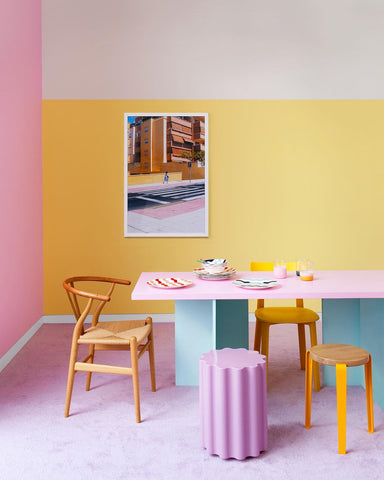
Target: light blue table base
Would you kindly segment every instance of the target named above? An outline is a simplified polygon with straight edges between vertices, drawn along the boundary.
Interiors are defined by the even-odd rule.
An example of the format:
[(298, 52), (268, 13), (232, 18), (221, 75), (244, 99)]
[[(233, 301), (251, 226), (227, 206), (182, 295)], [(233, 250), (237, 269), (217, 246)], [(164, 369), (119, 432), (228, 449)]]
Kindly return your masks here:
[(175, 305), (175, 351), (176, 385), (199, 385), (199, 360), (201, 355), (213, 349), (221, 349), (227, 347), (248, 349), (249, 344), (248, 317), (248, 300), (176, 300)]
[[(213, 349), (221, 349), (226, 347), (237, 348), (248, 348), (249, 344), (248, 333), (248, 300), (177, 300), (175, 304), (175, 345), (176, 385), (198, 385), (199, 377), (199, 361), (201, 354), (206, 353)], [(375, 402), (384, 410), (384, 299), (322, 299), (322, 333), (323, 343), (341, 343), (359, 346), (367, 350), (372, 357), (373, 392)], [(364, 386), (364, 366), (348, 368), (347, 375), (348, 385), (355, 385)], [(323, 379), (324, 385), (335, 385), (335, 368), (323, 366)]]
[[(322, 321), (323, 343), (338, 343), (355, 345), (365, 349), (371, 354), (372, 358), (373, 396), (376, 403), (384, 410), (384, 299), (322, 299)], [(348, 385), (365, 385), (363, 366), (347, 368), (347, 379)], [(335, 367), (323, 367), (323, 379), (324, 385), (335, 385)]]

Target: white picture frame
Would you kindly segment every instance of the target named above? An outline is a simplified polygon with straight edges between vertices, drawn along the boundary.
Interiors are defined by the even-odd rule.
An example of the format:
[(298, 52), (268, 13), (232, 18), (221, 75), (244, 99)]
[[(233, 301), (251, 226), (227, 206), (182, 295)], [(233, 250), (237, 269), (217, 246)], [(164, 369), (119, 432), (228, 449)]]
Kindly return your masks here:
[(208, 237), (208, 113), (124, 113), (124, 237)]

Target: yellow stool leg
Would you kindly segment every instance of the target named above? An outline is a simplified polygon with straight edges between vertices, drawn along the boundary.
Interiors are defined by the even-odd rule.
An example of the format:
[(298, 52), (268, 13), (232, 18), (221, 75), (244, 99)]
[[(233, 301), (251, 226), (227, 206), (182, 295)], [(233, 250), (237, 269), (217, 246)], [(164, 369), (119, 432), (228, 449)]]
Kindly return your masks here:
[(298, 338), (299, 346), (300, 362), (300, 366), (301, 370), (304, 370), (305, 368), (306, 347), (305, 330), (305, 325), (303, 324), (299, 324), (297, 325), (298, 329)]
[(255, 332), (254, 341), (254, 350), (259, 352), (260, 353), (261, 344), (261, 340), (262, 324), (260, 320), (256, 318)]
[(311, 409), (312, 387), (312, 363), (313, 365), (312, 358), (310, 357), (310, 353), (309, 349), (306, 353), (306, 358), (305, 381), (305, 428), (310, 429), (311, 427)]
[(338, 428), (338, 432), (339, 454), (346, 454), (346, 410), (347, 388), (346, 379), (347, 381), (347, 369), (346, 364), (336, 364), (336, 380), (337, 402)]
[(373, 405), (372, 382), (372, 368), (371, 355), (369, 355), (369, 362), (364, 365), (365, 369), (365, 382), (366, 394), (367, 408), (368, 430), (369, 434), (374, 432), (374, 426)]
[(261, 322), (262, 327), (261, 332), (261, 354), (266, 356), (266, 373), (267, 383), (268, 381), (268, 376), (269, 354), (269, 332), (270, 324), (263, 322)]
[[(313, 362), (313, 368), (314, 386), (314, 390), (316, 391), (320, 391), (320, 370), (319, 363), (317, 362)], [(313, 322), (309, 324), (310, 337), (311, 343), (311, 347), (316, 346), (317, 344), (317, 335), (316, 324), (317, 323)]]

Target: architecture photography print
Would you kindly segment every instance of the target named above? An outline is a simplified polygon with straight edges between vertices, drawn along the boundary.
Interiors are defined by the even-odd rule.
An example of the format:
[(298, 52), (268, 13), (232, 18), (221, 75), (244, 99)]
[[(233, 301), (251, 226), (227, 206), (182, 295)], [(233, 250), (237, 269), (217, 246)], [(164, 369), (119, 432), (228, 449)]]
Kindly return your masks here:
[(199, 113), (187, 114), (173, 113), (157, 114), (124, 113), (124, 180), (125, 184), (124, 207), (124, 231), (126, 237), (208, 237), (208, 115)]

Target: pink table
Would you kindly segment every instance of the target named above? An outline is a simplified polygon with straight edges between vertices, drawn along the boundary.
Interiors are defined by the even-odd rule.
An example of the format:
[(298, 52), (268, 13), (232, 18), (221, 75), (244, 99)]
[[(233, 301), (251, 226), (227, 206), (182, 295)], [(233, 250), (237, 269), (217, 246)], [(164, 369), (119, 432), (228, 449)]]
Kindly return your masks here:
[[(198, 363), (202, 353), (227, 347), (236, 348), (248, 348), (248, 299), (322, 298), (322, 326), (324, 343), (346, 343), (362, 347), (371, 353), (372, 357), (374, 400), (384, 409), (384, 270), (354, 271), (316, 271), (313, 282), (303, 282), (291, 271), (287, 278), (279, 281), (280, 285), (271, 289), (255, 290), (241, 289), (232, 284), (232, 280), (218, 281), (207, 281), (196, 278), (192, 272), (148, 272), (142, 273), (132, 293), (132, 300), (175, 300), (175, 319), (176, 385), (197, 385), (199, 380)], [(146, 284), (148, 280), (162, 277), (179, 277), (192, 280), (194, 285), (184, 288), (167, 290), (157, 289)], [(364, 385), (364, 376), (358, 367), (348, 373), (348, 384)], [(234, 278), (273, 278), (273, 272), (238, 272)], [(334, 375), (331, 370), (324, 369), (324, 384), (335, 384)]]
[[(231, 280), (217, 281), (208, 281), (199, 279), (191, 272), (145, 272), (141, 274), (132, 293), (132, 300), (197, 300), (246, 299), (269, 298), (273, 299), (296, 298), (324, 298), (328, 299), (335, 298), (384, 298), (384, 270), (354, 271), (334, 271), (314, 271), (314, 281), (308, 282), (301, 281), (293, 272), (288, 272), (287, 279), (279, 279), (280, 286), (268, 289), (256, 290), (241, 289), (231, 283), (236, 278), (265, 278), (274, 279), (273, 272), (238, 272)], [(163, 277), (178, 277), (193, 280), (193, 285), (185, 288), (164, 290), (151, 287), (145, 283), (149, 280)]]
[(211, 454), (215, 454), (225, 459), (234, 458), (241, 460), (247, 457), (256, 457), (267, 448), (266, 364), (265, 357), (257, 352), (241, 349), (232, 349), (226, 348), (221, 350), (215, 350), (202, 355), (200, 359), (200, 410), (202, 446)]

